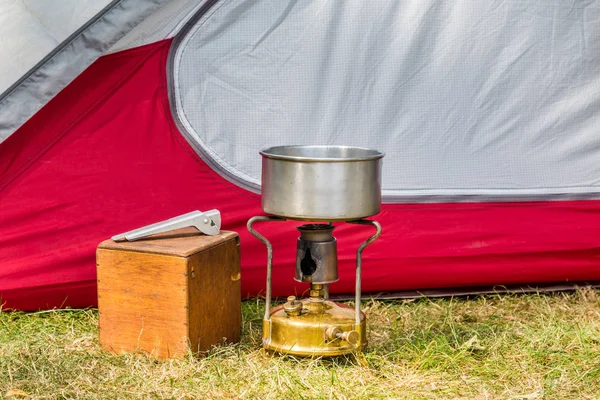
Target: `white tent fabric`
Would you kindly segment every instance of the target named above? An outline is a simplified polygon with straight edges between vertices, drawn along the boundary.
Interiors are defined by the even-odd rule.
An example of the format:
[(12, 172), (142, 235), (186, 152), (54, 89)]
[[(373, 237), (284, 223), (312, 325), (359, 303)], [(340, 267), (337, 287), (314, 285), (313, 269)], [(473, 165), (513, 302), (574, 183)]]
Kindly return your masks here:
[(386, 201), (421, 201), (478, 197), (506, 200), (548, 198), (595, 198), (600, 194), (600, 1), (554, 1), (518, 2), (467, 0), (460, 1), (412, 0), (385, 2), (343, 1), (260, 1), (224, 0), (217, 3), (182, 39), (173, 59), (173, 102), (178, 122), (199, 151), (228, 178), (256, 191), (260, 182), (260, 160), (255, 156), (262, 147), (286, 144), (341, 144), (371, 147), (385, 151), (383, 184)]

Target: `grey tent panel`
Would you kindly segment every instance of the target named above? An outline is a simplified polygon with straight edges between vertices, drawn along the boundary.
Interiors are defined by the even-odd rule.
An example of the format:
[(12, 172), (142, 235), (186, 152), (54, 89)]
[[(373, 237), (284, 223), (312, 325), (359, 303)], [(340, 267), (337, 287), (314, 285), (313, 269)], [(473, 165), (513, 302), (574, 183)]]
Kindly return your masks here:
[[(29, 71), (23, 71), (23, 77), (0, 95), (0, 143), (17, 129), (94, 61), (103, 54), (116, 42), (163, 3), (168, 0), (114, 0), (55, 48), (53, 43), (49, 43), (45, 48), (52, 49), (49, 54)], [(23, 51), (29, 50), (25, 47)]]
[(600, 1), (557, 2), (553, 1), (521, 2), (466, 0), (457, 2), (428, 0), (376, 1), (326, 1), (222, 0), (212, 7), (180, 40), (173, 54), (173, 102), (180, 125), (201, 152), (225, 176), (243, 186), (256, 190), (260, 182), (260, 148), (286, 144), (342, 144), (376, 148), (385, 152), (383, 177), (384, 195), (388, 201), (415, 201), (478, 197), (506, 199), (599, 197), (600, 183)]
[(26, 72), (32, 68), (62, 42), (75, 32), (108, 4), (111, 0), (63, 0), (59, 1), (37, 0), (0, 0), (0, 53), (0, 57), (3, 61), (0, 65), (0, 93), (4, 92)]

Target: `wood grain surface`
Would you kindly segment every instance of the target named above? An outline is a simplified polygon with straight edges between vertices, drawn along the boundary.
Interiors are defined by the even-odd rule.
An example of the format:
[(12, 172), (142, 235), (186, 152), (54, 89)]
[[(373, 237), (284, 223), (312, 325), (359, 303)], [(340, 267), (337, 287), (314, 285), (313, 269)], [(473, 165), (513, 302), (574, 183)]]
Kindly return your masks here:
[(131, 242), (127, 241), (117, 242), (110, 240), (103, 241), (97, 248), (110, 249), (127, 250), (141, 252), (149, 252), (155, 254), (162, 254), (186, 257), (204, 250), (219, 244), (224, 241), (238, 237), (237, 233), (229, 231), (221, 231), (220, 235), (208, 236), (201, 233), (195, 228), (188, 227), (150, 236), (147, 238)]
[(193, 256), (188, 264), (189, 272), (189, 331), (190, 343), (192, 350), (201, 352), (209, 350), (215, 343), (239, 342), (241, 326), (241, 300), (239, 248), (239, 239), (228, 241), (208, 251), (204, 251)]
[(225, 232), (215, 237), (187, 231), (168, 235), (162, 239), (118, 243), (106, 240), (97, 248), (97, 266), (100, 343), (106, 350), (116, 353), (144, 351), (160, 358), (184, 356), (190, 349), (195, 352), (207, 350), (215, 344), (239, 340), (241, 320), (239, 237), (235, 232)]

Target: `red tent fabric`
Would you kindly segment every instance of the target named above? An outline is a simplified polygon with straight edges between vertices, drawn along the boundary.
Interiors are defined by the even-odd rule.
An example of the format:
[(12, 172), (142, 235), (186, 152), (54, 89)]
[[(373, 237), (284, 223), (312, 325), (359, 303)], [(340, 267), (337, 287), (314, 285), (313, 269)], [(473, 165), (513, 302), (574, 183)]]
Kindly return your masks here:
[[(264, 291), (266, 248), (246, 231), (245, 224), (251, 216), (262, 214), (259, 196), (235, 186), (211, 170), (194, 152), (174, 125), (168, 105), (165, 69), (170, 40), (164, 41), (100, 58), (14, 134), (0, 145), (0, 296), (5, 308), (29, 310), (57, 307), (84, 307), (96, 305), (95, 248), (104, 238), (194, 210), (220, 209), (223, 217), (223, 229), (240, 232), (242, 247), (242, 294), (253, 297)], [(365, 251), (363, 287), (366, 292), (543, 282), (568, 282), (600, 279), (600, 201), (566, 201), (562, 202), (386, 205), (376, 218), (383, 226), (383, 236)], [(256, 225), (272, 241), (275, 250), (274, 295), (283, 296), (305, 290), (306, 286), (293, 281), (297, 221)], [(369, 228), (340, 224), (334, 233), (338, 240), (341, 280), (330, 287), (333, 293), (353, 292), (355, 251), (360, 242), (372, 233)]]

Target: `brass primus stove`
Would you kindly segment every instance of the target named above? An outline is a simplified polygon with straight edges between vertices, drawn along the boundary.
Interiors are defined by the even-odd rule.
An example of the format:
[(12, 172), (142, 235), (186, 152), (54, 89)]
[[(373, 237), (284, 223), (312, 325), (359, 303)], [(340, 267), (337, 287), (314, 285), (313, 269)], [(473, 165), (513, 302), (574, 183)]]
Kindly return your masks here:
[[(361, 288), (362, 251), (381, 235), (381, 225), (375, 221), (362, 219), (379, 213), (381, 202), (381, 160), (385, 154), (369, 149), (344, 146), (279, 146), (260, 151), (263, 158), (262, 169), (262, 210), (272, 216), (259, 216), (251, 218), (247, 225), (249, 232), (266, 245), (268, 252), (267, 263), (266, 304), (263, 322), (263, 345), (265, 349), (280, 353), (304, 356), (335, 356), (362, 350), (367, 343), (365, 314), (360, 310)], [(286, 219), (315, 222), (298, 227), (300, 234), (297, 242), (295, 280), (310, 283), (309, 297), (303, 300), (290, 295), (284, 304), (271, 309), (272, 264), (273, 250), (270, 242), (253, 228), (254, 223), (264, 221), (285, 221)], [(373, 226), (377, 231), (358, 247), (356, 259), (355, 308), (329, 300), (329, 284), (338, 281), (337, 254), (337, 241), (333, 234), (334, 227), (331, 222), (342, 222)]]

